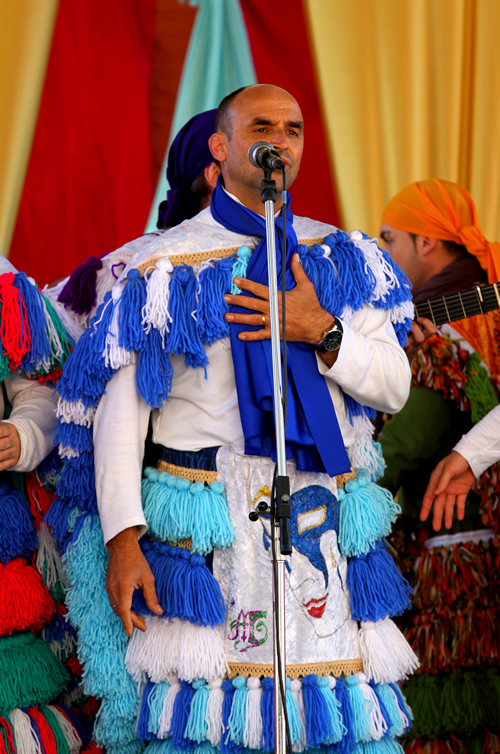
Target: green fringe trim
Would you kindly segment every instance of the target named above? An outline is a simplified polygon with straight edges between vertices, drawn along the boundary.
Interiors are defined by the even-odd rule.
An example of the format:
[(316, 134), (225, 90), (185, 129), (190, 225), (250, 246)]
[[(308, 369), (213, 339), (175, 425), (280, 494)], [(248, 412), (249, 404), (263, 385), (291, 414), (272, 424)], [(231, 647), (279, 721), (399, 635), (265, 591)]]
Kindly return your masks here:
[(473, 423), (479, 422), (487, 413), (498, 405), (498, 398), (493, 387), (488, 371), (481, 364), (481, 356), (476, 352), (470, 354), (464, 368), (464, 373), (467, 379), (464, 387), (465, 393), (470, 400), (471, 408), (471, 418)]
[(429, 738), (441, 737), (453, 734), (460, 736), (472, 736), (482, 728), (496, 729), (500, 716), (500, 675), (497, 667), (484, 672), (462, 671), (443, 676), (416, 674), (403, 687), (408, 703), (414, 712), (414, 726), (407, 735), (408, 738)]
[(5, 716), (12, 708), (47, 704), (67, 688), (70, 677), (62, 663), (52, 652), (47, 644), (42, 639), (35, 639), (33, 634), (27, 632), (0, 637), (0, 716)]

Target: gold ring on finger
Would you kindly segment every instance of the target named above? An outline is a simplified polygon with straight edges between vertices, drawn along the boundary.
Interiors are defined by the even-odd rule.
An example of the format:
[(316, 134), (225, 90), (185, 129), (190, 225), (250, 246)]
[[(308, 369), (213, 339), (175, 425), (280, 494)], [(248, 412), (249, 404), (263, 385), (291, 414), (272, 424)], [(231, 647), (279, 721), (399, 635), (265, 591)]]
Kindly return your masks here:
[(262, 324), (265, 329), (266, 323), (266, 319), (265, 315), (262, 315)]

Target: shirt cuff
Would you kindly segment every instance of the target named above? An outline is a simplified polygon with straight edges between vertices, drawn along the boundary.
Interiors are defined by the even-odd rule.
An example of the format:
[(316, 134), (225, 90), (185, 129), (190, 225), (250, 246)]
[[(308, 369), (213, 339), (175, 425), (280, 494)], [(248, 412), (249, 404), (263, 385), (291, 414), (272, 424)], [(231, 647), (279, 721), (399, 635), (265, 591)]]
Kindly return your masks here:
[(136, 526), (138, 527), (138, 540), (147, 532), (147, 523), (144, 516), (133, 515), (128, 518), (120, 518), (120, 521), (115, 520), (106, 522), (101, 515), (101, 523), (103, 532), (104, 542), (106, 545), (112, 539), (126, 529)]

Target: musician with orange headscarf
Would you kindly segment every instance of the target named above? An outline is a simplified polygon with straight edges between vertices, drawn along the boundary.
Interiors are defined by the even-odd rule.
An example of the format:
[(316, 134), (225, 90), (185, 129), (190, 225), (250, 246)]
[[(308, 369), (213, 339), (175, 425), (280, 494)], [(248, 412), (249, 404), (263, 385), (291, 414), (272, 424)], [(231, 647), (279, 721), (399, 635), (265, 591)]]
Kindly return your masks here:
[[(498, 288), (490, 285), (500, 281), (500, 244), (488, 241), (482, 233), (475, 204), (466, 190), (451, 181), (432, 179), (408, 185), (389, 202), (382, 216), (381, 234), (386, 250), (411, 280), (417, 316), (423, 313), (432, 321), (418, 317), (418, 322), (433, 331), (413, 360), (411, 396), (402, 411), (385, 424), (380, 439), (387, 467), (380, 484), (396, 493), (403, 509), (401, 550), (414, 556), (414, 588), (412, 624), (405, 631), (422, 664), (421, 673), (408, 683), (408, 698), (415, 711), (414, 739), (407, 744), (406, 752), (427, 752), (432, 738), (432, 751), (455, 751), (459, 740), (468, 751), (473, 742), (479, 751), (500, 751), (500, 742), (494, 731), (500, 716), (498, 697), (489, 686), (500, 678), (498, 671), (500, 652), (498, 567), (500, 480), (499, 466), (493, 466), (482, 475), (458, 512), (458, 520), (453, 525), (449, 514), (444, 521), (451, 534), (429, 537), (427, 528), (428, 503), (419, 520), (419, 510), (432, 470), (474, 424), (497, 404), (500, 379), (500, 316), (497, 309), (486, 316), (483, 311), (500, 306)], [(489, 713), (479, 701), (489, 694), (495, 701)], [(434, 511), (434, 529), (440, 530), (442, 517)], [(493, 305), (483, 305), (490, 287)]]

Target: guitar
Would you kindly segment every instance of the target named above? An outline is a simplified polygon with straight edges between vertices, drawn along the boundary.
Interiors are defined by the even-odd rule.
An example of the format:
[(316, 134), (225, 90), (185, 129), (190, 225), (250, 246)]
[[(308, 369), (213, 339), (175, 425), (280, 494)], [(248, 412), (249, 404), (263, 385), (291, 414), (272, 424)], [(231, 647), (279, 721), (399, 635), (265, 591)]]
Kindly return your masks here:
[(466, 318), (500, 309), (500, 282), (486, 285), (475, 284), (472, 289), (439, 297), (432, 298), (418, 303), (414, 303), (416, 317), (425, 317), (431, 320), (437, 326)]

